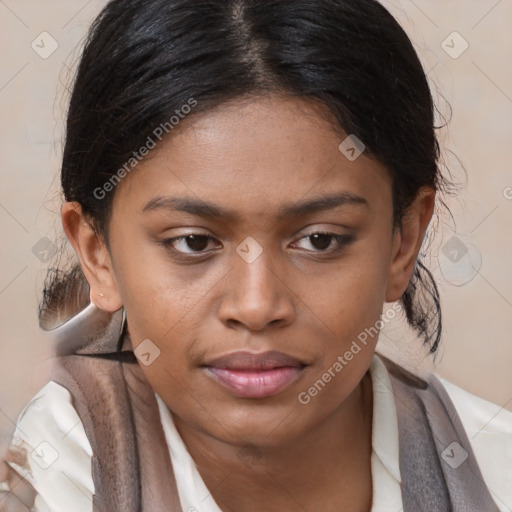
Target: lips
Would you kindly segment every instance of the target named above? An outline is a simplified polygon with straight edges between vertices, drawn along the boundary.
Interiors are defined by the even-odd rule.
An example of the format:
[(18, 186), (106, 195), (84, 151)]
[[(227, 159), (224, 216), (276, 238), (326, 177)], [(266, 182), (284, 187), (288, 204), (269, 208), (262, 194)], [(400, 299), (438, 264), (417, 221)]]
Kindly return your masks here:
[(220, 368), (224, 368), (232, 370), (263, 370), (284, 367), (299, 367), (304, 365), (301, 361), (291, 356), (278, 351), (268, 351), (261, 353), (253, 353), (245, 351), (238, 351), (215, 359), (207, 363), (206, 366)]
[(211, 360), (204, 366), (208, 375), (234, 395), (247, 398), (262, 398), (275, 395), (283, 390), (293, 382), (298, 379), (306, 365), (298, 359), (278, 351), (269, 351), (261, 353), (255, 353), (239, 351)]

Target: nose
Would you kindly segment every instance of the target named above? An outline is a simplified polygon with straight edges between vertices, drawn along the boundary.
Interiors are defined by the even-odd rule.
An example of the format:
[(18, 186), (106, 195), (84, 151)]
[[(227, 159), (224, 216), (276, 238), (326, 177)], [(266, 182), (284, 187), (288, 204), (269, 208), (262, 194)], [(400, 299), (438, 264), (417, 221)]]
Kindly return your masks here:
[(219, 309), (219, 315), (222, 322), (230, 328), (244, 328), (251, 331), (260, 331), (271, 325), (275, 327), (283, 327), (293, 322), (295, 315), (294, 293), (284, 281), (285, 277), (282, 269), (278, 269), (276, 263), (272, 264), (271, 255), (267, 251), (263, 251), (257, 259), (249, 263), (234, 253), (233, 268), (227, 279), (227, 289)]

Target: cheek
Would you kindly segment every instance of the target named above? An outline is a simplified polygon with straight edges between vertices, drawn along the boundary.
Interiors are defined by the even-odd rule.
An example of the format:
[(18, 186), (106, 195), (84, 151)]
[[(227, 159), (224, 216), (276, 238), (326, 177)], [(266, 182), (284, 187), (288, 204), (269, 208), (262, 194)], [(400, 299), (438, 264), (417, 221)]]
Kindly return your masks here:
[(341, 334), (339, 341), (349, 342), (357, 336), (362, 331), (376, 322), (381, 314), (385, 296), (388, 265), (385, 258), (368, 244), (368, 247), (362, 247), (339, 265), (332, 267), (327, 275), (315, 281), (315, 293), (305, 298), (305, 302), (314, 301), (314, 307), (334, 333)]
[(194, 315), (194, 310), (201, 307), (201, 298), (207, 290), (212, 289), (225, 272), (222, 268), (217, 268), (198, 265), (178, 265), (171, 260), (165, 249), (154, 242), (145, 240), (140, 235), (137, 237), (123, 237), (127, 240), (138, 240), (138, 243), (127, 242), (120, 239), (114, 259), (116, 263), (116, 278), (120, 294), (128, 316), (131, 320), (133, 332), (146, 337), (150, 334), (161, 336), (163, 332), (169, 332), (182, 318), (186, 324)]
[[(375, 286), (374, 276), (366, 272), (340, 276), (337, 280), (331, 279), (329, 286), (331, 291), (330, 300), (323, 303), (322, 314), (323, 323), (329, 326), (328, 334), (317, 338), (318, 361), (302, 389), (312, 399), (318, 391), (319, 399), (315, 400), (316, 406), (330, 410), (343, 401), (359, 382), (370, 364), (378, 337), (378, 330), (376, 326), (382, 311), (382, 291)], [(320, 381), (333, 382), (324, 387)]]

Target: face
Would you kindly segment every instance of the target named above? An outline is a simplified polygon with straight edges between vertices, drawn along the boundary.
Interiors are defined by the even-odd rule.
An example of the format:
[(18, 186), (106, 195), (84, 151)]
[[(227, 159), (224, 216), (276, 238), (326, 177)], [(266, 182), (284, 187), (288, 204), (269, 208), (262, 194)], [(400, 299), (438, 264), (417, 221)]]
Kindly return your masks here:
[[(377, 323), (385, 301), (399, 298), (407, 281), (396, 268), (406, 267), (400, 235), (392, 229), (392, 192), (390, 174), (381, 164), (363, 155), (350, 160), (338, 147), (347, 136), (335, 130), (318, 105), (284, 98), (269, 97), (228, 104), (188, 119), (116, 188), (109, 230), (113, 288), (125, 308), (132, 346), (150, 354), (141, 367), (151, 385), (175, 415), (194, 429), (232, 444), (276, 445), (308, 432), (334, 412), (352, 393), (369, 367), (377, 339), (367, 336), (363, 344), (360, 334)], [(281, 352), (261, 359), (250, 358), (268, 351)]]

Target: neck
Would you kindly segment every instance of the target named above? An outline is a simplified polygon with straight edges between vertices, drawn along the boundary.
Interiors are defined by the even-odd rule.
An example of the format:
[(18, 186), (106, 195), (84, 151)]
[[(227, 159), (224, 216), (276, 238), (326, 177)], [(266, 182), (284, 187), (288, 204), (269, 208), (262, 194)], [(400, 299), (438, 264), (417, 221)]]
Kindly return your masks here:
[(371, 507), (372, 483), (371, 468), (373, 395), (370, 375), (368, 371), (356, 388), (331, 415), (301, 436), (275, 446), (233, 446), (192, 428), (178, 417), (173, 415), (176, 427), (196, 464), (199, 472), (216, 503), (224, 511), (246, 512), (260, 510), (285, 512), (289, 510), (358, 511), (369, 511)]

